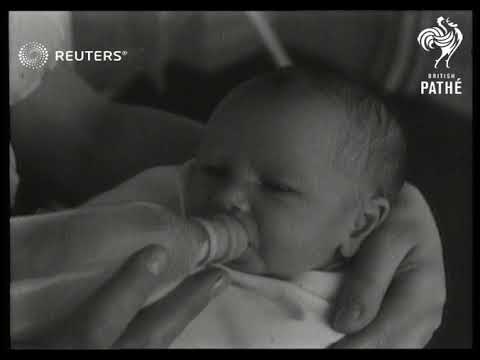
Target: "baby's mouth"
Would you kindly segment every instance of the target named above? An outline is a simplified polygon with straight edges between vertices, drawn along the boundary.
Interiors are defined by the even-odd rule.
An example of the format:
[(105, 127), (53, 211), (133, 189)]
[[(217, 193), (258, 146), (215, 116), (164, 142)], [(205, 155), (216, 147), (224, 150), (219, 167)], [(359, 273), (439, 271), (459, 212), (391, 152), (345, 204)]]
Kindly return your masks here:
[(263, 260), (259, 254), (257, 249), (250, 245), (239, 257), (226, 264), (229, 268), (243, 272), (255, 274), (263, 274), (265, 270), (265, 266)]

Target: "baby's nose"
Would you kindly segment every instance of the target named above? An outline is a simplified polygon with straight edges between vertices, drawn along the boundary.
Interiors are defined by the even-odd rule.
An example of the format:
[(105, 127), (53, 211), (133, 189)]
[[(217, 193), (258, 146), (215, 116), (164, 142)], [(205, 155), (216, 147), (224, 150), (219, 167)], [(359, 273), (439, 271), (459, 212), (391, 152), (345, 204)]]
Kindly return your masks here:
[(224, 211), (230, 212), (231, 211), (235, 211), (250, 212), (250, 203), (248, 197), (247, 190), (240, 186), (231, 186), (217, 195), (216, 201), (218, 206)]

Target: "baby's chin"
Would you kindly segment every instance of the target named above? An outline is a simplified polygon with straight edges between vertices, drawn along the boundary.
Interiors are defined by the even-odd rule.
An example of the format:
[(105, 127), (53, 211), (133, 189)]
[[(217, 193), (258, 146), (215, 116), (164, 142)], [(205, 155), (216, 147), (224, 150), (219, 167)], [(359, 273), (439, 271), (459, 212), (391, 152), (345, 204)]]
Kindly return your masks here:
[(255, 250), (249, 247), (240, 257), (226, 264), (225, 265), (229, 268), (240, 272), (263, 276), (278, 279), (287, 280), (292, 278), (292, 274), (287, 273), (282, 271), (272, 271), (267, 264)]

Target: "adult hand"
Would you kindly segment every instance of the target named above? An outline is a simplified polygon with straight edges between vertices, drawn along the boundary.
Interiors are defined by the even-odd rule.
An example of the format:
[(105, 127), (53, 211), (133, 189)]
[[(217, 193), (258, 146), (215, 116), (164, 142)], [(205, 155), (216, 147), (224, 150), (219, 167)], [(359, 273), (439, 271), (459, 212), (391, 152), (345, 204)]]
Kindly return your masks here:
[[(163, 337), (181, 330), (182, 322), (178, 325), (171, 324), (172, 320), (167, 321), (165, 326), (170, 329), (164, 336), (161, 328), (159, 342), (154, 334), (148, 335), (158, 323), (150, 324), (152, 318), (161, 319), (177, 313), (176, 308), (193, 306), (196, 315), (206, 302), (195, 305), (197, 300), (179, 301), (184, 295), (188, 300), (195, 291), (204, 292), (201, 279), (186, 280), (186, 285), (181, 285), (172, 296), (165, 297), (158, 305), (139, 312), (141, 321), (130, 322), (147, 299), (152, 300), (148, 291), (171, 285), (174, 279), (168, 276), (183, 250), (171, 246), (176, 238), (183, 237), (182, 246), (198, 246), (207, 241), (208, 234), (200, 224), (178, 216), (169, 209), (154, 203), (128, 201), (106, 206), (93, 206), (32, 216), (11, 218), (11, 280), (20, 284), (13, 287), (13, 299), (11, 303), (12, 337), (17, 343), (21, 339), (26, 346), (51, 346), (70, 347), (111, 347), (112, 333), (120, 336), (119, 331), (129, 323), (128, 333), (118, 340), (118, 346), (136, 346), (140, 343), (146, 346), (163, 346), (169, 342)], [(167, 264), (160, 278), (151, 277), (143, 282), (135, 277), (139, 265), (129, 265), (110, 281), (111, 268), (118, 269), (118, 264), (147, 245), (161, 245), (168, 258)], [(58, 280), (52, 285), (23, 285), (25, 281), (38, 278)], [(107, 338), (91, 332), (100, 325), (99, 332), (108, 334)], [(151, 272), (158, 273), (161, 265), (151, 265)], [(53, 330), (44, 330), (46, 324), (54, 324)], [(49, 334), (39, 339), (29, 334)], [(57, 274), (67, 274), (59, 283)], [(104, 286), (103, 290), (97, 293), (98, 286)], [(116, 306), (115, 296), (121, 300)], [(213, 280), (205, 279), (206, 283), (211, 284)], [(142, 260), (147, 255), (139, 255)], [(184, 313), (178, 310), (179, 317)], [(136, 264), (141, 260), (132, 260)], [(195, 285), (188, 285), (192, 280)], [(131, 292), (141, 295), (136, 297)]]
[(446, 296), (446, 289), (441, 240), (431, 212), (420, 192), (414, 187), (407, 184), (402, 190), (398, 203), (393, 209), (389, 218), (362, 246), (350, 265), (345, 281), (339, 293), (333, 318), (333, 329), (349, 334), (331, 347), (335, 348), (388, 348), (421, 347), (425, 346), (441, 323)]
[(131, 256), (112, 278), (67, 317), (19, 343), (12, 343), (13, 348), (127, 348), (168, 347), (187, 325), (204, 309), (206, 305), (228, 285), (229, 280), (226, 273), (218, 269), (206, 270), (187, 279), (168, 295), (155, 303), (142, 309), (143, 305), (146, 301), (155, 285), (162, 281), (162, 273), (168, 262), (163, 249), (157, 245), (149, 245)]

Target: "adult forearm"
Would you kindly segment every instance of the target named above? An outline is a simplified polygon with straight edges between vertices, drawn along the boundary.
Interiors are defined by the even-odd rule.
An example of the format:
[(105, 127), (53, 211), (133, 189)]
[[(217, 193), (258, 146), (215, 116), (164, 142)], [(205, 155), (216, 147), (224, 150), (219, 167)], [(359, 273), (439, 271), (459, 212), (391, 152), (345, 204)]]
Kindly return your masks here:
[(26, 99), (11, 109), (11, 135), (19, 172), (23, 185), (35, 190), (42, 189), (42, 197), (72, 204), (80, 202), (91, 196), (107, 189), (151, 166), (170, 164), (183, 161), (191, 157), (199, 143), (202, 129), (201, 125), (181, 116), (150, 108), (116, 104), (99, 95), (71, 70), (56, 68), (55, 71), (46, 75), (40, 87)]
[(90, 167), (97, 173), (103, 174), (97, 181), (104, 182), (106, 187), (116, 184), (150, 167), (161, 165), (168, 165), (182, 163), (192, 157), (201, 139), (202, 126), (184, 117), (159, 110), (143, 107), (118, 104), (109, 104), (104, 107), (103, 115), (98, 120), (93, 131), (93, 151), (88, 152), (91, 159)]

